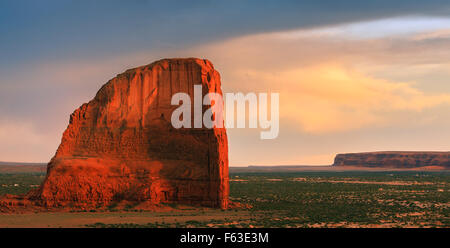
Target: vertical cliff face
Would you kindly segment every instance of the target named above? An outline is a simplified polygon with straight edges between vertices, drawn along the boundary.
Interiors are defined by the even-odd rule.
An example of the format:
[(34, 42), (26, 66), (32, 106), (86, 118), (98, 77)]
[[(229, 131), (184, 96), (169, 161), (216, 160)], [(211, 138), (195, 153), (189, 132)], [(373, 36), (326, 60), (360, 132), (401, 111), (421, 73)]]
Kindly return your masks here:
[(203, 95), (212, 92), (221, 93), (220, 75), (209, 61), (192, 58), (187, 59), (164, 59), (145, 66), (128, 70), (114, 78), (102, 87), (93, 100), (83, 105), (70, 116), (70, 123), (63, 135), (62, 141), (55, 155), (49, 163), (47, 176), (40, 189), (31, 196), (45, 206), (67, 206), (80, 207), (103, 206), (122, 200), (155, 203), (177, 203), (226, 208), (228, 203), (228, 150), (226, 128), (207, 128), (174, 129), (170, 122), (172, 113), (178, 106), (171, 105), (172, 95), (179, 92), (189, 93), (193, 104), (194, 85), (202, 85)]

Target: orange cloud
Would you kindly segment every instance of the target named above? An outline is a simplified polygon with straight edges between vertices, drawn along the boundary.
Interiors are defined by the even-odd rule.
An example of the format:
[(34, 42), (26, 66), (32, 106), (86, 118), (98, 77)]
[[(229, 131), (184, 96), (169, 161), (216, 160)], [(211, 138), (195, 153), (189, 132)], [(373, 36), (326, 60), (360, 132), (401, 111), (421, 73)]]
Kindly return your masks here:
[(382, 126), (391, 124), (397, 120), (391, 120), (393, 113), (401, 111), (419, 112), (426, 108), (430, 108), (442, 104), (450, 104), (450, 94), (427, 95), (405, 83), (391, 81), (373, 78), (353, 70), (337, 65), (329, 65), (325, 64), (288, 71), (279, 74), (276, 78), (271, 76), (264, 78), (264, 74), (258, 73), (261, 81), (280, 82), (284, 85), (280, 93), (281, 103), (281, 118), (298, 123), (303, 130), (310, 133), (322, 133), (351, 130), (368, 126)]
[[(432, 57), (443, 49), (441, 44), (435, 48), (426, 44), (417, 44), (409, 37), (397, 38), (393, 40), (385, 39), (352, 40), (332, 39), (334, 34), (320, 33), (310, 36), (311, 31), (305, 31), (302, 36), (300, 30), (296, 36), (273, 33), (252, 35), (193, 49), (195, 53), (211, 58), (222, 73), (225, 87), (225, 91), (262, 92), (270, 90), (280, 93), (280, 120), (299, 127), (303, 132), (318, 134), (347, 131), (367, 127), (380, 127), (392, 125), (411, 125), (407, 118), (399, 119), (399, 114), (413, 116), (427, 109), (450, 103), (450, 92), (430, 93), (416, 87), (413, 76), (401, 81), (389, 77), (383, 78), (373, 76), (371, 72), (375, 71), (379, 74), (393, 74), (392, 68), (400, 68), (422, 67), (424, 71), (427, 66), (424, 62), (442, 62), (443, 57)], [(399, 50), (398, 54), (391, 49), (405, 43), (405, 48)], [(422, 49), (426, 49), (426, 55), (417, 53)], [(403, 74), (412, 73), (405, 70)]]

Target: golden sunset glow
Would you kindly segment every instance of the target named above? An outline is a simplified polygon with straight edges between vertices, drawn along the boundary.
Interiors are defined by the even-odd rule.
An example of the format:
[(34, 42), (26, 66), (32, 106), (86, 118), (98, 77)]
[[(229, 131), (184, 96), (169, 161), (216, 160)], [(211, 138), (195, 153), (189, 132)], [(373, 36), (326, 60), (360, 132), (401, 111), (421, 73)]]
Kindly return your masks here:
[[(280, 163), (285, 164), (330, 164), (335, 153), (371, 150), (447, 150), (448, 146), (450, 117), (447, 113), (450, 106), (450, 87), (447, 81), (450, 76), (450, 18), (395, 18), (283, 31), (263, 32), (223, 39), (177, 49), (151, 49), (88, 60), (70, 59), (63, 61), (41, 61), (28, 69), (34, 73), (27, 75), (17, 74), (9, 76), (11, 81), (41, 81), (44, 86), (52, 87), (64, 84), (70, 85), (76, 93), (54, 108), (63, 113), (69, 112), (81, 101), (86, 101), (93, 96), (80, 93), (94, 91), (118, 72), (162, 57), (202, 57), (211, 60), (221, 75), (224, 92), (280, 92), (280, 137), (271, 143), (259, 141), (256, 130), (229, 130), (231, 165), (264, 164)], [(13, 139), (6, 135), (25, 129), (34, 140), (27, 141), (30, 152), (41, 141), (38, 151), (40, 156), (33, 152), (26, 161), (45, 160), (45, 156), (49, 157), (59, 142), (59, 136), (66, 124), (66, 118), (58, 118), (52, 123), (54, 129), (44, 134), (36, 132), (41, 127), (30, 120), (23, 120), (19, 126), (15, 120), (0, 121), (0, 138)], [(14, 160), (19, 154), (10, 151), (1, 154), (5, 160)], [(343, 136), (352, 138), (350, 143), (342, 144), (341, 140)], [(370, 143), (369, 139), (380, 139)], [(19, 143), (12, 139), (11, 144)], [(247, 149), (250, 145), (255, 149)]]

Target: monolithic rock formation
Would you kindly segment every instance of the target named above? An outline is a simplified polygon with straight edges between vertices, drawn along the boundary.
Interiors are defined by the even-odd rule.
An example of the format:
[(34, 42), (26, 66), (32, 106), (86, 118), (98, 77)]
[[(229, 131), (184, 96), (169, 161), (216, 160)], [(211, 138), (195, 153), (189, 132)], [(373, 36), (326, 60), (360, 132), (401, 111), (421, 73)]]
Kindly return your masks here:
[[(194, 85), (202, 84), (203, 96), (209, 92), (216, 92), (222, 94), (219, 74), (208, 60), (189, 58), (187, 59), (164, 59), (148, 65), (129, 70), (116, 76), (101, 88), (93, 100), (83, 105), (70, 116), (70, 123), (63, 135), (62, 141), (55, 155), (48, 165), (46, 179), (37, 191), (29, 193), (29, 198), (43, 206), (50, 207), (99, 207), (122, 201), (137, 202), (146, 202), (151, 204), (168, 203), (177, 203), (222, 208), (226, 208), (228, 203), (228, 154), (226, 128), (189, 128), (174, 129), (171, 124), (171, 113), (179, 106), (171, 105), (172, 95), (179, 92), (189, 93), (193, 102)], [(210, 106), (203, 106), (204, 110)]]
[(333, 166), (346, 166), (359, 167), (382, 168), (401, 168), (406, 169), (424, 167), (432, 167), (446, 169), (450, 169), (450, 152), (393, 152), (376, 152), (358, 153), (338, 154), (335, 158)]

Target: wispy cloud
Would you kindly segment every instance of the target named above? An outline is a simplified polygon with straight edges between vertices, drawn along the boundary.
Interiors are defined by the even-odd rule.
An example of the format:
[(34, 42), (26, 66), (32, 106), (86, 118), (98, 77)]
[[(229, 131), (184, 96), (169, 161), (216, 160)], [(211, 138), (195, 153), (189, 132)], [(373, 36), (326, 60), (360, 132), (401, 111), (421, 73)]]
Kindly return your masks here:
[[(1, 128), (10, 136), (9, 149), (5, 144), (3, 155), (11, 154), (24, 133), (33, 138), (24, 151), (31, 151), (24, 158), (35, 161), (51, 156), (60, 140), (61, 131), (66, 127), (69, 114), (82, 103), (92, 98), (98, 88), (109, 79), (128, 68), (148, 63), (162, 57), (201, 57), (210, 59), (221, 73), (224, 92), (265, 92), (269, 91), (280, 92), (282, 126), (279, 139), (270, 144), (252, 140), (258, 138), (236, 130), (230, 130), (230, 157), (232, 164), (244, 165), (250, 163), (266, 162), (301, 163), (303, 157), (308, 163), (327, 164), (334, 151), (342, 152), (342, 135), (354, 134), (354, 143), (346, 142), (346, 148), (350, 151), (380, 147), (384, 149), (394, 148), (394, 138), (399, 146), (414, 149), (429, 149), (447, 147), (450, 130), (450, 119), (448, 115), (450, 88), (447, 80), (450, 76), (450, 38), (448, 34), (450, 23), (446, 18), (402, 18), (292, 31), (258, 33), (195, 46), (185, 46), (179, 49), (143, 50), (136, 52), (115, 53), (114, 56), (80, 59), (46, 60), (27, 68), (28, 74), (21, 75), (22, 71), (8, 72), (11, 76), (8, 82), (3, 77), (0, 86), (1, 105), (0, 112), (7, 119), (17, 119), (19, 110), (33, 106), (34, 117), (27, 125), (5, 124)], [(376, 141), (369, 145), (364, 141), (364, 137), (373, 137), (374, 132), (389, 135), (390, 142)], [(405, 127), (414, 129), (414, 133), (401, 136), (391, 130), (401, 130)], [(58, 132), (45, 132), (45, 125), (50, 122), (57, 126)], [(19, 93), (24, 100), (18, 102), (10, 92)], [(303, 146), (301, 140), (309, 137), (308, 146)], [(49, 144), (39, 150), (36, 143)], [(20, 160), (20, 153), (10, 157), (14, 160)], [(326, 147), (317, 140), (331, 145)], [(245, 153), (242, 149), (241, 144), (245, 144)], [(423, 21), (424, 25), (413, 25)], [(14, 82), (27, 82), (18, 85)], [(298, 155), (301, 149), (306, 152)]]
[[(196, 48), (194, 53), (203, 54), (220, 63), (215, 65), (221, 69), (226, 89), (234, 91), (265, 91), (270, 90), (280, 92), (282, 121), (293, 122), (304, 132), (321, 134), (325, 133), (346, 131), (364, 128), (387, 127), (394, 125), (415, 125), (406, 118), (400, 120), (400, 116), (419, 116), (423, 111), (444, 105), (450, 106), (450, 91), (430, 92), (431, 84), (421, 86), (412, 74), (420, 72), (412, 68), (420, 68), (422, 76), (431, 74), (437, 66), (445, 66), (449, 58), (450, 43), (437, 43), (430, 35), (427, 42), (418, 41), (415, 37), (436, 32), (436, 28), (450, 27), (450, 19), (411, 19), (407, 18), (345, 25), (313, 30), (303, 30), (262, 34), (243, 37)], [(362, 39), (342, 39), (348, 35), (362, 36), (370, 32), (381, 35), (366, 36)], [(405, 35), (393, 31), (412, 26)], [(402, 80), (396, 78), (388, 76), (394, 73), (403, 74)], [(402, 72), (392, 71), (402, 67)], [(419, 23), (423, 25), (413, 25)]]
[(418, 16), (411, 16), (407, 17), (398, 17), (382, 19), (345, 24), (333, 25), (303, 30), (297, 30), (280, 32), (273, 33), (284, 39), (293, 39), (309, 37), (322, 38), (329, 39), (333, 38), (338, 39), (359, 40), (370, 39), (376, 39), (388, 37), (392, 38), (410, 36), (412, 35), (426, 33), (430, 31), (440, 30), (444, 30), (450, 27), (450, 18), (446, 17)]

